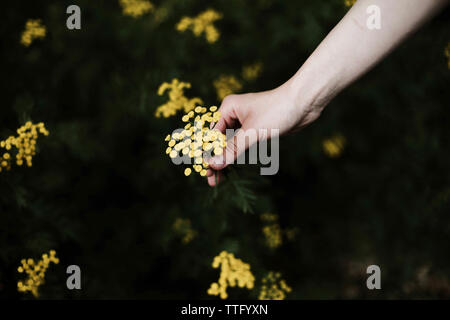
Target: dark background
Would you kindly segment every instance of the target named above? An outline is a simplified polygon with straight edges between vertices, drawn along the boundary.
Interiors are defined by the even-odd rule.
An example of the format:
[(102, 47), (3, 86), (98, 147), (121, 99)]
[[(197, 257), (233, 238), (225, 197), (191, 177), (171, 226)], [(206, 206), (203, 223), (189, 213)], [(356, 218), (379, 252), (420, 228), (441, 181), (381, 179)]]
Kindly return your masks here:
[[(298, 134), (280, 139), (280, 170), (277, 176), (261, 177), (257, 166), (240, 167), (214, 192), (198, 174), (186, 178), (180, 166), (175, 166), (166, 155), (164, 137), (180, 124), (181, 113), (169, 119), (155, 118), (154, 112), (168, 97), (155, 94), (160, 84), (176, 77), (193, 85), (186, 93), (188, 97), (201, 97), (207, 106), (219, 103), (212, 82), (222, 74), (240, 75), (242, 67), (261, 60), (264, 72), (253, 82), (244, 82), (243, 92), (271, 89), (288, 80), (347, 10), (343, 0), (324, 1), (238, 0), (196, 1), (154, 0), (154, 7), (167, 9), (167, 17), (157, 20), (153, 12), (136, 19), (123, 15), (118, 1), (19, 1), (5, 3), (1, 16), (1, 97), (0, 140), (5, 139), (26, 121), (44, 122), (51, 135), (38, 138), (38, 151), (31, 168), (14, 166), (10, 171), (0, 173), (0, 298), (24, 299), (34, 296), (17, 292), (17, 281), (24, 277), (16, 271), (22, 258), (36, 258), (54, 248), (61, 262), (48, 268), (45, 285), (40, 288), (40, 298), (140, 298), (159, 299), (210, 298), (205, 291), (220, 273), (211, 267), (212, 258), (225, 249), (249, 264), (257, 280), (255, 290), (228, 289), (230, 298), (257, 298), (261, 278), (270, 270), (281, 272), (293, 290), (288, 299), (335, 298), (450, 298), (450, 253), (449, 90), (450, 71), (443, 51), (450, 40), (448, 9), (413, 36), (370, 73), (342, 93), (327, 108), (318, 121)], [(174, 27), (183, 16), (193, 16), (210, 7), (222, 13), (223, 19), (215, 23), (221, 34), (218, 42), (212, 45), (188, 32), (178, 33)], [(265, 246), (260, 215), (266, 212), (278, 213), (281, 228), (299, 230), (293, 240), (283, 239), (283, 246), (271, 251)], [(47, 36), (26, 48), (19, 43), (26, 20), (38, 18), (47, 26)], [(340, 157), (330, 158), (323, 152), (322, 141), (339, 133), (347, 142)], [(176, 217), (188, 218), (198, 235), (186, 245), (172, 227)], [(378, 264), (382, 271), (382, 290), (370, 291), (365, 287), (367, 265)], [(71, 31), (66, 28), (66, 6), (77, 3), (82, 9), (82, 29)], [(65, 268), (74, 263), (82, 269), (82, 290), (67, 290)]]

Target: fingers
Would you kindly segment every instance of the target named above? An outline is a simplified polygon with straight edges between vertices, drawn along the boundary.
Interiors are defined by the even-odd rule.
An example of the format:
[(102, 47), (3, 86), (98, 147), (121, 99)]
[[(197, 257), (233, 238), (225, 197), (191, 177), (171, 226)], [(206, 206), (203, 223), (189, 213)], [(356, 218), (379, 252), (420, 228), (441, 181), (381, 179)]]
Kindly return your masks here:
[(232, 163), (251, 145), (257, 142), (257, 136), (254, 131), (247, 132), (243, 127), (237, 131), (235, 135), (227, 140), (227, 144), (225, 149), (222, 155), (217, 155), (208, 160), (210, 167), (214, 170), (222, 170), (227, 166)]
[(207, 173), (207, 179), (209, 186), (214, 187), (221, 182), (223, 176), (222, 172), (218, 171), (216, 171), (210, 170), (211, 174), (210, 173), (209, 177)]
[(239, 95), (230, 95), (225, 97), (218, 111), (222, 114), (219, 120), (213, 128), (225, 134), (225, 130), (229, 128), (236, 128), (239, 123), (239, 119), (235, 109), (239, 107)]
[[(239, 130), (228, 142), (223, 154), (207, 160), (210, 165), (210, 168), (207, 172), (207, 178), (209, 186), (216, 186), (222, 179), (222, 174), (219, 170), (223, 169), (229, 164), (233, 163), (234, 161), (240, 154), (244, 152), (253, 141), (248, 141), (246, 144), (244, 133), (246, 131)], [(217, 124), (210, 126), (224, 134), (226, 133), (226, 129), (235, 129), (240, 125), (239, 114), (236, 112), (240, 106), (241, 95), (228, 95), (223, 101), (218, 111), (222, 114)]]

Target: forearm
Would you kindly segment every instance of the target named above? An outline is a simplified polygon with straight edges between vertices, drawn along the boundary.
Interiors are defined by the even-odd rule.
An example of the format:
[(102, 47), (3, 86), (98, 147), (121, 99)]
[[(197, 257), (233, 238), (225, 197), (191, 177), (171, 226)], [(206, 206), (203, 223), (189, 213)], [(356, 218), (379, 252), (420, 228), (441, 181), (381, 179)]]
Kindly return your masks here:
[[(323, 108), (334, 96), (365, 73), (390, 52), (409, 35), (414, 31), (448, 2), (447, 0), (359, 0), (321, 43), (300, 69), (284, 86), (292, 93), (296, 102), (307, 103)], [(381, 29), (370, 30), (366, 25), (366, 21), (369, 16), (366, 12), (367, 7), (374, 4), (380, 8), (381, 16)]]

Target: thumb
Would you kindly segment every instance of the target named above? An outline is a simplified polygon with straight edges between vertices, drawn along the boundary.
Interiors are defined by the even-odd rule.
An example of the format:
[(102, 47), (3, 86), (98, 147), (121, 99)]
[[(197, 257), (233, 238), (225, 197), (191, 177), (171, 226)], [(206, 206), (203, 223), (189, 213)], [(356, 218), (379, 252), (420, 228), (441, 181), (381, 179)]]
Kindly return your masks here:
[[(217, 155), (211, 158), (208, 162), (211, 168), (215, 170), (222, 170), (230, 164), (234, 163), (237, 158), (247, 149), (258, 140), (257, 137), (256, 130), (252, 129), (246, 130), (241, 128), (230, 138), (227, 137), (227, 142), (226, 147), (222, 155)], [(227, 129), (227, 133), (230, 131)]]

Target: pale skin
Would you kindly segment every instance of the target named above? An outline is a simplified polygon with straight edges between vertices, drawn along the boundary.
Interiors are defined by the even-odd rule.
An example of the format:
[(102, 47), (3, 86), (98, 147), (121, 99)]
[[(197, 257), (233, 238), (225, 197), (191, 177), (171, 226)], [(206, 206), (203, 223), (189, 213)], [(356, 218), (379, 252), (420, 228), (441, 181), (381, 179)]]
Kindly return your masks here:
[[(270, 129), (279, 129), (280, 135), (297, 131), (316, 120), (327, 105), (336, 95), (368, 71), (394, 49), (400, 43), (446, 5), (450, 0), (358, 0), (350, 10), (321, 43), (291, 79), (277, 88), (268, 91), (226, 96), (219, 109), (222, 116), (214, 128), (224, 133), (226, 128), (257, 129), (267, 129), (270, 139)], [(233, 139), (229, 139), (223, 155), (207, 160), (210, 164), (207, 175), (209, 185), (214, 186), (220, 182), (222, 175), (221, 170), (231, 163), (252, 144), (256, 143), (260, 137), (256, 137), (247, 143), (237, 143), (242, 140), (243, 134), (238, 131)], [(381, 10), (381, 30), (371, 30), (365, 26), (369, 15), (365, 12), (368, 6), (376, 4)]]

